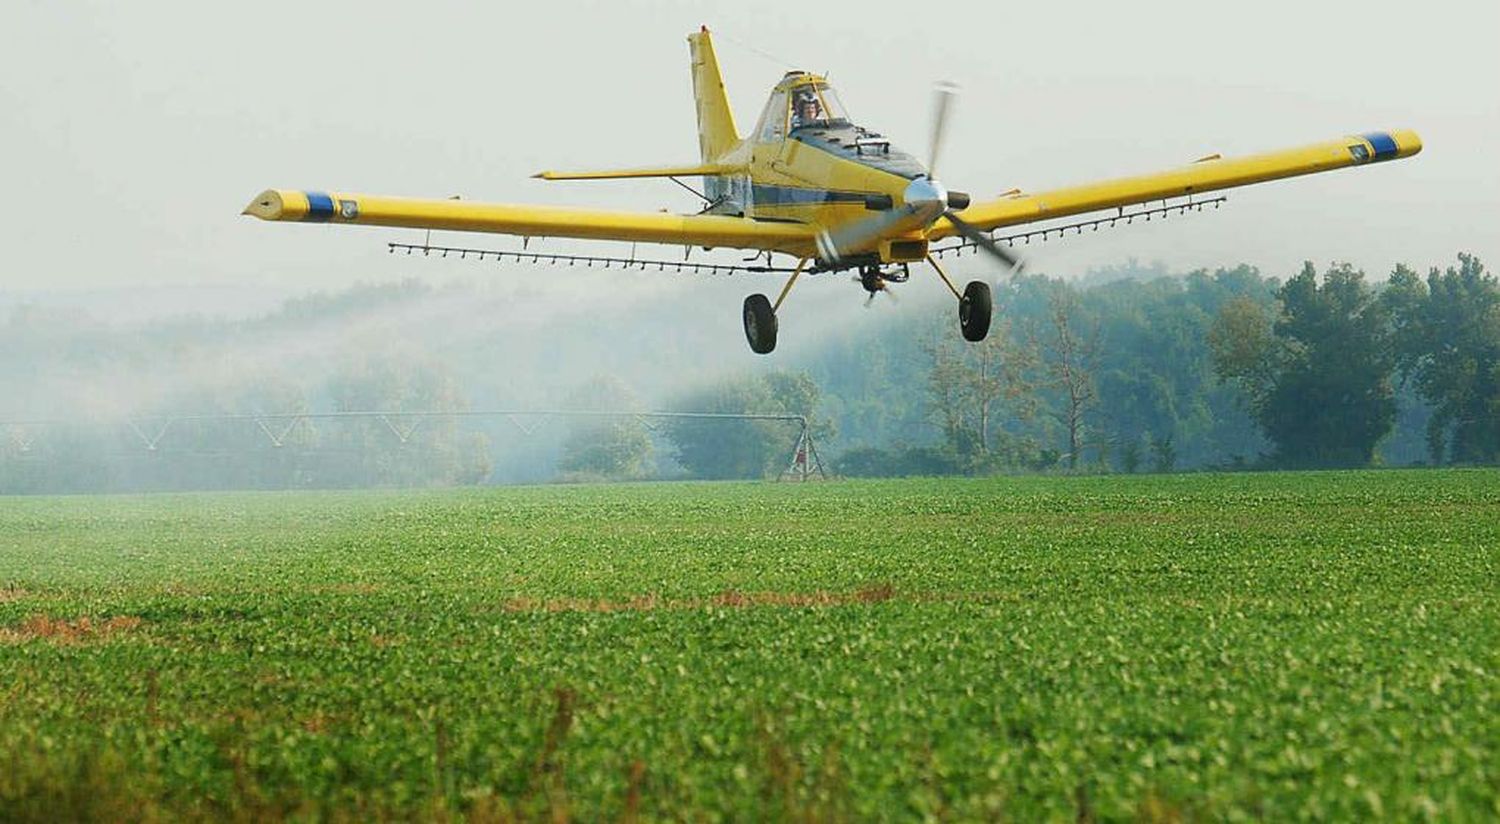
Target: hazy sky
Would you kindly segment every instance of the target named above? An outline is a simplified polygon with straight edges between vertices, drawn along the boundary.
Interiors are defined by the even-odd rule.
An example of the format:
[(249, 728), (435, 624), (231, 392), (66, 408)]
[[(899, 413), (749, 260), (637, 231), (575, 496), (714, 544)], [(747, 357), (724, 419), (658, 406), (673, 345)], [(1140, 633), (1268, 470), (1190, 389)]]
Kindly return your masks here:
[[(156, 2), (140, 3), (9, 0), (0, 16), (1, 244), (0, 291), (235, 283), (286, 291), (402, 276), (527, 278), (531, 270), (390, 257), (383, 244), (414, 232), (265, 224), (238, 213), (264, 187), (286, 187), (690, 211), (696, 202), (664, 181), (547, 184), (527, 177), (541, 168), (628, 166), (697, 159), (685, 34), (704, 23), (712, 27), (741, 131), (750, 128), (769, 88), (790, 65), (829, 73), (855, 119), (925, 156), (931, 85), (946, 78), (964, 87), (943, 158), (949, 186), (983, 196), (1018, 187), (1030, 190), (1174, 166), (1218, 150), (1226, 155), (1284, 147), (1374, 129), (1415, 128), (1427, 146), (1415, 159), (1238, 190), (1224, 211), (1090, 235), (1028, 250), (1035, 270), (1067, 275), (1134, 257), (1179, 268), (1248, 261), (1273, 274), (1290, 275), (1304, 258), (1348, 260), (1382, 278), (1396, 260), (1426, 267), (1470, 249), (1500, 267), (1500, 49), (1500, 2), (1428, 2), (1388, 11), (1368, 4), (1291, 2), (951, 3), (918, 8), (908, 3), (637, 2), (459, 3)], [(510, 249), (510, 239), (470, 237), (467, 242)]]

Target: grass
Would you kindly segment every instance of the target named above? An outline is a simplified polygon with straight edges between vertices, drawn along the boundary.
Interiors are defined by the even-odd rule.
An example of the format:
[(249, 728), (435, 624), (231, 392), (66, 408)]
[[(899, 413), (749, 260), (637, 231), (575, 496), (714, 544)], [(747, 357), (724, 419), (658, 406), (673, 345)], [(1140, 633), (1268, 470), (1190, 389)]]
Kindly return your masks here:
[(408, 492), (248, 494), (0, 499), (0, 818), (628, 820), (1100, 819), (1491, 819), (1500, 814), (1500, 605), (1500, 471), (1474, 470), (764, 484), (700, 484)]

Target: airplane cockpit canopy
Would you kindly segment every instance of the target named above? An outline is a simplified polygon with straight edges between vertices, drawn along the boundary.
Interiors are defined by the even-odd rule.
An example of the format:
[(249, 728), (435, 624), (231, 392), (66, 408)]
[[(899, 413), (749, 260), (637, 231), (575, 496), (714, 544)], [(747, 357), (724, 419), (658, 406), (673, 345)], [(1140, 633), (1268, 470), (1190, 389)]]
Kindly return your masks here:
[(817, 127), (826, 128), (845, 127), (851, 125), (847, 112), (836, 92), (826, 81), (811, 75), (792, 73), (771, 94), (756, 129), (756, 139), (761, 142), (775, 142), (800, 129)]
[(802, 72), (789, 72), (773, 90), (757, 125), (752, 139), (762, 144), (779, 143), (788, 140), (804, 143), (849, 160), (908, 178), (914, 178), (925, 172), (915, 159), (891, 145), (889, 140), (852, 122), (837, 93), (823, 77)]

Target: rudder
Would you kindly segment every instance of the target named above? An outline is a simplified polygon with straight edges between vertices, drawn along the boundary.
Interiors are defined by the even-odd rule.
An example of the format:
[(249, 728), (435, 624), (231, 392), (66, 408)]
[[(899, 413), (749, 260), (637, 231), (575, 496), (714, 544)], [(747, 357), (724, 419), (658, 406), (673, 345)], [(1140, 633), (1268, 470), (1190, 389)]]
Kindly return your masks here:
[(701, 156), (705, 162), (717, 160), (736, 146), (739, 138), (708, 29), (704, 26), (699, 32), (688, 35)]

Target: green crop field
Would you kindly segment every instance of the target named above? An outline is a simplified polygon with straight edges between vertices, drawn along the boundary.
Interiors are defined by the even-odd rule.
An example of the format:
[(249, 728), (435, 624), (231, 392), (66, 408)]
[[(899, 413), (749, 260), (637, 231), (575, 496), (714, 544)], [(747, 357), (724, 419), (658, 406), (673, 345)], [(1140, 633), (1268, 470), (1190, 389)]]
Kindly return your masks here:
[(589, 820), (1148, 819), (1494, 820), (1500, 811), (1500, 472), (1478, 470), (758, 484), (678, 484), (411, 492), (246, 494), (0, 499), (0, 819), (561, 819)]

